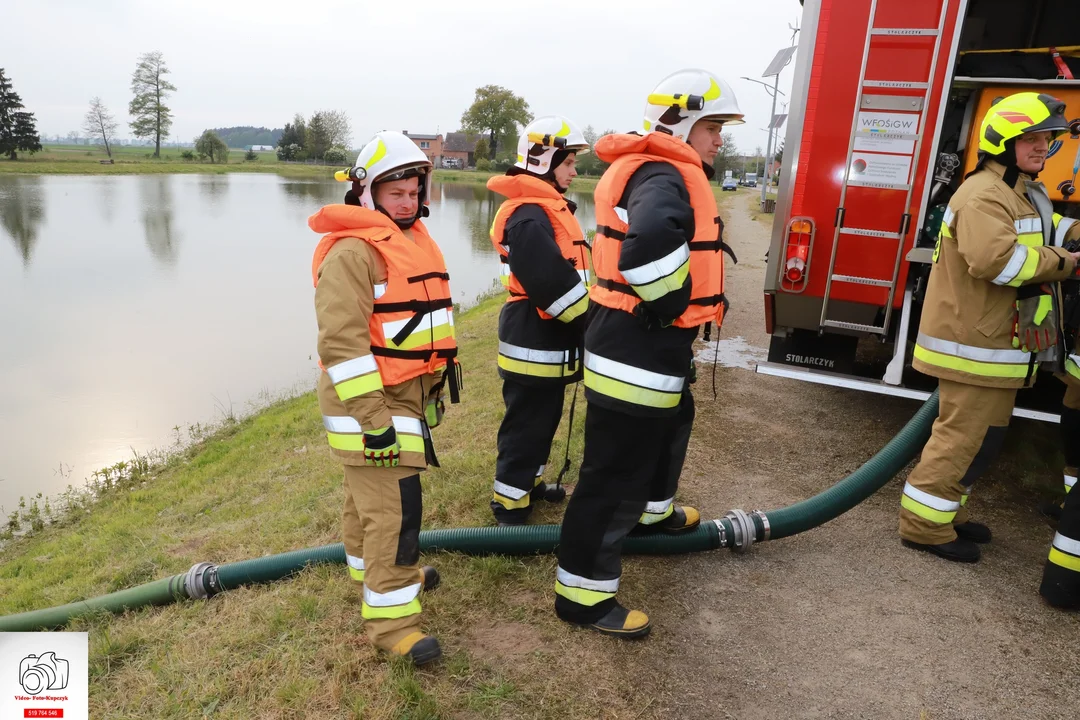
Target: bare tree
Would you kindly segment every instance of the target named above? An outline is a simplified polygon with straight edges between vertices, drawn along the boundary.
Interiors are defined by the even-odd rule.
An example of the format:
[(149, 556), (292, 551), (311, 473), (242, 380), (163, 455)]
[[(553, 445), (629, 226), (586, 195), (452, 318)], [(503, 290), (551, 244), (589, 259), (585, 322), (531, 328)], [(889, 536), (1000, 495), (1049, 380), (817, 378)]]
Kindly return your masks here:
[(177, 88), (164, 78), (169, 72), (161, 52), (150, 52), (142, 55), (132, 76), (131, 87), (134, 96), (129, 105), (129, 112), (134, 118), (130, 125), (136, 137), (155, 137), (155, 157), (160, 157), (160, 149), (162, 137), (167, 139), (172, 123), (172, 111), (164, 103), (170, 93)]
[(83, 129), (90, 137), (100, 137), (104, 144), (107, 154), (111, 159), (111, 141), (114, 137), (119, 125), (98, 96), (90, 100), (90, 106), (85, 117)]

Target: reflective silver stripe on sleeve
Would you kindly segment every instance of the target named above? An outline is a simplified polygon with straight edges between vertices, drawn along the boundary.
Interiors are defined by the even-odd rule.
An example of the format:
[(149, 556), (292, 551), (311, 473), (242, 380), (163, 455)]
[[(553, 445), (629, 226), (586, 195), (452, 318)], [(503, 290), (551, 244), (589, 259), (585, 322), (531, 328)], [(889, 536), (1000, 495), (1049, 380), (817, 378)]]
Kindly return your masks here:
[(626, 209), (621, 207), (616, 206), (614, 209), (615, 214), (624, 224), (628, 224), (628, 214)]
[(558, 351), (531, 349), (499, 341), (499, 353), (507, 357), (527, 362), (558, 365), (568, 362), (569, 356), (568, 351)]
[(942, 218), (942, 222), (947, 226), (951, 228), (954, 227), (954, 223), (956, 215), (955, 211), (951, 207), (947, 207)]
[(347, 562), (350, 567), (357, 570), (364, 570), (365, 568), (364, 562), (362, 558), (350, 555), (347, 554)]
[(666, 276), (670, 275), (680, 268), (690, 257), (688, 245), (684, 242), (675, 250), (659, 259), (634, 268), (621, 271), (621, 273), (631, 285), (641, 286), (646, 285)]
[(1014, 226), (1017, 234), (1030, 234), (1042, 232), (1042, 223), (1041, 218), (1026, 218), (1014, 221)]
[(570, 573), (560, 567), (557, 569), (557, 581), (566, 586), (595, 591), (613, 593), (617, 592), (619, 585), (619, 579), (607, 580), (594, 580)]
[(669, 393), (678, 392), (683, 389), (685, 379), (681, 377), (671, 376), (638, 368), (594, 354), (587, 350), (584, 354), (584, 365), (592, 371), (616, 380), (646, 388)]
[(1005, 267), (997, 277), (991, 281), (997, 285), (1006, 285), (1014, 280), (1023, 268), (1028, 255), (1029, 249), (1026, 245), (1015, 244), (1012, 255)]
[(1077, 481), (1077, 477), (1068, 475), (1064, 475), (1064, 484), (1067, 488), (1071, 488), (1075, 486)]
[(1030, 354), (1021, 350), (996, 350), (964, 345), (955, 342), (942, 340), (932, 337), (920, 332), (917, 339), (917, 344), (928, 350), (978, 362), (1012, 364), (1027, 364), (1030, 359)]
[(545, 309), (545, 312), (553, 317), (556, 317), (582, 298), (587, 295), (588, 291), (585, 286), (581, 284), (577, 284), (569, 291)]
[(930, 494), (915, 487), (906, 482), (903, 492), (903, 494), (924, 505), (942, 512), (955, 512), (959, 510), (961, 506), (960, 502), (949, 501)]
[(1072, 226), (1078, 222), (1076, 219), (1063, 217), (1057, 223), (1054, 239), (1054, 245), (1060, 247), (1064, 246), (1066, 236)]
[(387, 289), (387, 283), (383, 283), (379, 284), (374, 284), (374, 297), (376, 300), (381, 298), (386, 293)]
[(328, 432), (339, 433), (362, 433), (361, 425), (351, 416), (329, 416), (323, 415), (323, 422), (324, 427)]
[(543, 464), (539, 466), (539, 467), (536, 474), (536, 478), (542, 476), (546, 468), (546, 464)]
[(407, 604), (418, 596), (422, 585), (420, 582), (400, 589), (384, 593), (378, 593), (371, 591), (367, 585), (364, 586), (363, 596), (363, 600), (368, 606), (375, 607), (388, 607)]
[(1080, 541), (1068, 537), (1057, 532), (1053, 540), (1053, 546), (1059, 550), (1075, 556), (1080, 557)]
[(494, 492), (505, 497), (507, 497), (513, 500), (519, 500), (531, 491), (527, 490), (522, 490), (496, 480), (494, 483)]
[(374, 355), (368, 355), (362, 356), (340, 363), (330, 367), (326, 370), (333, 384), (337, 384), (343, 381), (366, 374), (377, 371), (378, 367)]

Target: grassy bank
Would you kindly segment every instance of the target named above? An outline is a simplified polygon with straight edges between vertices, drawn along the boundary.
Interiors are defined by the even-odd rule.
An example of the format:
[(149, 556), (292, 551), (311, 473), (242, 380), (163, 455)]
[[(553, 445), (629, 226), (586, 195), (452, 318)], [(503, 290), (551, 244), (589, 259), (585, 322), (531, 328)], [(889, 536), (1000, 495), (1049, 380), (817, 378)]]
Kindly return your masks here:
[[(625, 666), (644, 651), (560, 624), (551, 611), (555, 559), (471, 558), (440, 554), (424, 558), (443, 572), (443, 587), (423, 599), (426, 627), (442, 639), (447, 657), (441, 667), (418, 673), (400, 662), (386, 663), (366, 641), (360, 616), (360, 597), (341, 566), (312, 569), (286, 582), (229, 592), (212, 600), (79, 620), (70, 629), (90, 631), (91, 716), (97, 718), (281, 717), (418, 718), (453, 717), (630, 717), (649, 700), (650, 682), (631, 683)], [(99, 595), (180, 572), (200, 561), (227, 562), (339, 541), (341, 469), (327, 449), (312, 393), (273, 406), (206, 439), (133, 489), (106, 493), (92, 510), (62, 527), (49, 527), (0, 550), (0, 615), (35, 609)], [(442, 467), (425, 473), (424, 527), (449, 527), (491, 524), (488, 502), (495, 453), (494, 438), (503, 411), (495, 367), (497, 313), (502, 299), (496, 297), (463, 314), (458, 323), (465, 378), (464, 402), (449, 409), (446, 424), (434, 431)], [(579, 402), (572, 456), (580, 459), (582, 407)], [(563, 508), (544, 505), (537, 521), (557, 522)], [(626, 594), (630, 603), (647, 590), (638, 570), (638, 582)], [(552, 454), (552, 465), (563, 448), (565, 430), (561, 429)]]

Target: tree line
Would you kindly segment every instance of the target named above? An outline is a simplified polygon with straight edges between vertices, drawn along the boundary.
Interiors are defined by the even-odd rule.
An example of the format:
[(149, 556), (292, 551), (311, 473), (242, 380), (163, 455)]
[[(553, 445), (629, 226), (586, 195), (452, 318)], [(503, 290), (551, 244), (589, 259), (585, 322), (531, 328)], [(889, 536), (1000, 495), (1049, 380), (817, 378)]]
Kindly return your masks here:
[(291, 123), (286, 123), (277, 144), (277, 155), (280, 161), (289, 161), (321, 160), (325, 162), (342, 164), (348, 162), (349, 158), (352, 131), (347, 113), (339, 110), (325, 110), (316, 112), (306, 119), (301, 113), (296, 114)]

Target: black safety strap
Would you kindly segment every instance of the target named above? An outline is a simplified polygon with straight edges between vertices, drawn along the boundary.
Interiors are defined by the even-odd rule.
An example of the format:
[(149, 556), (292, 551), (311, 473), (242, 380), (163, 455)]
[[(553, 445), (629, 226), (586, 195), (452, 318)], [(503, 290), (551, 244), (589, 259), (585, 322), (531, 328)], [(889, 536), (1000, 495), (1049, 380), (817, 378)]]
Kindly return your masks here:
[(725, 294), (721, 293), (721, 294), (697, 298), (692, 298), (689, 302), (690, 305), (706, 306), (719, 305), (723, 304), (726, 310), (729, 305)]
[(620, 241), (625, 240), (626, 234), (623, 232), (605, 225), (598, 225), (596, 229), (596, 233), (613, 240)]
[(574, 392), (570, 408), (568, 428), (564, 459), (564, 464), (556, 478), (556, 487), (560, 488), (564, 477), (571, 467), (570, 454), (569, 455), (577, 395), (580, 382), (574, 385)]
[(372, 345), (370, 349), (373, 355), (399, 359), (418, 360), (428, 361), (433, 357), (449, 359), (454, 358), (457, 354), (457, 348), (410, 350), (383, 347)]
[(447, 281), (451, 278), (447, 272), (431, 272), (407, 278), (407, 282), (412, 283), (421, 282), (432, 279), (441, 279)]
[(636, 294), (630, 285), (604, 278), (598, 278), (596, 283), (599, 287), (613, 291), (623, 293), (628, 295), (637, 296)]
[(372, 312), (376, 314), (381, 313), (388, 313), (412, 311), (418, 313), (424, 314), (438, 309), (449, 308), (453, 308), (453, 301), (450, 297), (445, 299), (429, 300), (416, 300), (387, 303), (382, 303), (376, 302), (373, 307)]

